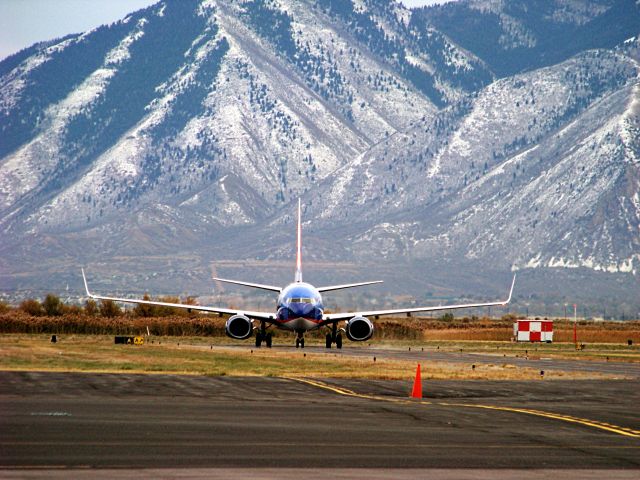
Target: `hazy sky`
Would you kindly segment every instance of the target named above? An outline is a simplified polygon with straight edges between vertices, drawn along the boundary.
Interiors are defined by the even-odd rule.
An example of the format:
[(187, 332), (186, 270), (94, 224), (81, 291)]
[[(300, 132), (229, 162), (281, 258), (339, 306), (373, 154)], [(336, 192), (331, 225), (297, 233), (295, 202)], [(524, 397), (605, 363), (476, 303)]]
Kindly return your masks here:
[[(113, 22), (123, 18), (129, 13), (155, 3), (160, 0), (0, 0), (0, 60), (12, 54), (39, 41), (49, 40), (72, 33), (80, 33), (94, 28), (100, 25)], [(402, 0), (406, 6), (411, 7), (439, 3), (444, 3), (449, 0)]]

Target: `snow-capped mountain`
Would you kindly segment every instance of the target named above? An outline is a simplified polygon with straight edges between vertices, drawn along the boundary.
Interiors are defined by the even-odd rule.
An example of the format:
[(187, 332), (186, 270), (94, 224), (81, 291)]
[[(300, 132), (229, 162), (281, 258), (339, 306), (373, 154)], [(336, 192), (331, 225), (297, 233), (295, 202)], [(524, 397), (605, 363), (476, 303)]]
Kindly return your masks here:
[[(179, 291), (195, 279), (195, 293), (208, 289), (208, 261), (249, 258), (274, 262), (290, 257), (293, 202), (303, 196), (311, 260), (344, 262), (346, 276), (357, 260), (364, 270), (385, 273), (401, 292), (409, 280), (414, 293), (433, 280), (419, 278), (427, 268), (441, 286), (454, 283), (484, 294), (516, 269), (536, 278), (581, 273), (580, 295), (589, 296), (604, 274), (611, 288), (622, 282), (624, 293), (638, 287), (640, 268), (639, 4), (628, 0), (547, 0), (533, 3), (504, 0), (472, 0), (413, 10), (388, 0), (165, 0), (113, 24), (31, 47), (0, 62), (0, 225), (3, 290), (38, 289), (75, 276), (70, 267), (103, 261), (121, 273), (135, 267), (140, 282), (152, 271), (172, 271), (154, 283), (165, 291)], [(536, 281), (541, 292), (554, 282)]]

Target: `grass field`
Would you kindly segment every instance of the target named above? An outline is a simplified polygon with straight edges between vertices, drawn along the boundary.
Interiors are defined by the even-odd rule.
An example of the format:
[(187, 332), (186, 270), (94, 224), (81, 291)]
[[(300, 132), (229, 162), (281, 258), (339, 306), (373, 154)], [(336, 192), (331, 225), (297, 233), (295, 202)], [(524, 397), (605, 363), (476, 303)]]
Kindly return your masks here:
[[(127, 345), (114, 345), (112, 335), (62, 335), (56, 344), (50, 343), (50, 334), (2, 334), (0, 338), (0, 370), (31, 370), (144, 373), (150, 374), (167, 373), (201, 375), (334, 377), (332, 378), (412, 379), (416, 368), (415, 362), (373, 359), (380, 348), (423, 348), (427, 351), (436, 350), (494, 353), (497, 359), (492, 363), (478, 363), (473, 371), (469, 365), (444, 362), (422, 362), (423, 379), (438, 379), (539, 380), (539, 369), (518, 367), (509, 363), (509, 356), (520, 355), (532, 357), (539, 355), (586, 359), (602, 359), (606, 356), (612, 361), (640, 361), (640, 348), (617, 345), (589, 345), (588, 350), (576, 352), (573, 345), (557, 344), (532, 346), (501, 342), (449, 342), (385, 341), (360, 344), (349, 344), (348, 348), (368, 349), (372, 355), (364, 357), (343, 356), (334, 350), (318, 352), (277, 348), (269, 349), (254, 349), (248, 341), (232, 348), (227, 345), (238, 345), (229, 340), (198, 337), (157, 337), (141, 346)], [(599, 374), (550, 372), (544, 378), (580, 379), (593, 378), (606, 378)], [(309, 343), (321, 345), (320, 340)]]

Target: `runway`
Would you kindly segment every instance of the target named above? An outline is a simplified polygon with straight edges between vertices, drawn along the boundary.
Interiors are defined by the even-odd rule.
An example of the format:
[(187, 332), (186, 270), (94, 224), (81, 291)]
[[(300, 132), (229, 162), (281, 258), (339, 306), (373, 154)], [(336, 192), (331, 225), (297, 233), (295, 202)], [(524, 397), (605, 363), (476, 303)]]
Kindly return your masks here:
[(640, 468), (640, 380), (532, 382), (434, 381), (424, 384), (424, 403), (407, 399), (408, 382), (388, 381), (291, 379), (277, 378), (23, 372), (0, 372), (0, 478), (61, 478), (105, 475), (118, 468), (118, 477), (134, 471), (136, 477), (173, 476), (200, 478), (295, 478), (304, 469), (308, 478), (322, 478), (352, 469), (344, 478), (415, 478), (415, 469), (430, 469), (432, 478), (508, 478), (516, 470), (518, 478), (531, 478), (524, 469), (563, 469), (563, 478), (602, 478), (633, 478)]

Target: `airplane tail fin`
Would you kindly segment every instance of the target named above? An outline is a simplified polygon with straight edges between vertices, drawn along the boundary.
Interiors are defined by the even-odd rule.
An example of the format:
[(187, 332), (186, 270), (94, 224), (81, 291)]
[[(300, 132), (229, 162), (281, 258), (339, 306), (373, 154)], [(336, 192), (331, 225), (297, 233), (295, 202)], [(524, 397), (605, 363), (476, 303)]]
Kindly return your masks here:
[(302, 265), (301, 256), (301, 199), (299, 199), (298, 206), (297, 234), (297, 254), (296, 263), (295, 282), (302, 282), (302, 270), (301, 263)]

